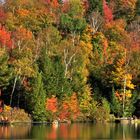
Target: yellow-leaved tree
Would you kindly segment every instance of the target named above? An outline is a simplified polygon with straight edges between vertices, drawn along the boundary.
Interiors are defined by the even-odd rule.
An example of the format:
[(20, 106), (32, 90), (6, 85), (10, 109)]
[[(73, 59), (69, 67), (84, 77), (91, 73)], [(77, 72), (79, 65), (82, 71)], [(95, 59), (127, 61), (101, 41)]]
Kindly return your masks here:
[(122, 115), (125, 116), (129, 115), (129, 107), (131, 100), (132, 94), (132, 90), (133, 90), (135, 86), (132, 82), (132, 75), (133, 74), (129, 73), (125, 58), (125, 56), (121, 58), (116, 61), (114, 66), (114, 70), (112, 72), (112, 79), (114, 84), (115, 82), (116, 86), (121, 87), (117, 89), (115, 93), (116, 98), (120, 103), (121, 105), (122, 103)]

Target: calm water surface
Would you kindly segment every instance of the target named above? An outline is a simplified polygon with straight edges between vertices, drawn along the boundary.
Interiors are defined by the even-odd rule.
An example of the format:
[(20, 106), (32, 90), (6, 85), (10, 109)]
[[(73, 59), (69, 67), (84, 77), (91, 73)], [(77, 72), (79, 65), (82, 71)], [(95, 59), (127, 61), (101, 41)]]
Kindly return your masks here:
[(57, 128), (53, 126), (48, 124), (46, 125), (24, 125), (4, 126), (0, 126), (0, 139), (27, 139), (50, 140), (54, 139), (52, 140), (87, 140), (102, 139), (106, 139), (127, 140), (131, 140), (140, 139), (140, 124), (118, 124), (112, 123), (102, 124), (82, 123), (76, 123), (74, 124), (60, 124)]

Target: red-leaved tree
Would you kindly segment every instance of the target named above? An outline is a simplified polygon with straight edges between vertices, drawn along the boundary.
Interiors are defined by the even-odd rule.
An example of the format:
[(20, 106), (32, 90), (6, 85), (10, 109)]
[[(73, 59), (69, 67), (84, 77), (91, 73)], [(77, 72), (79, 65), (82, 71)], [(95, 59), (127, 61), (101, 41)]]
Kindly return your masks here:
[(70, 119), (70, 110), (69, 103), (67, 101), (63, 101), (59, 115), (59, 119), (62, 120)]
[(56, 113), (57, 111), (57, 98), (53, 96), (52, 97), (47, 99), (46, 105), (46, 109), (52, 112), (52, 113)]
[(6, 17), (6, 15), (2, 8), (0, 8), (0, 22), (2, 25), (5, 21)]
[(45, 3), (48, 4), (50, 4), (48, 5), (54, 8), (57, 8), (59, 5), (58, 0), (45, 0)]
[(104, 17), (106, 22), (109, 22), (113, 20), (113, 16), (112, 11), (107, 4), (106, 0), (103, 0), (103, 9)]
[(11, 38), (11, 34), (7, 31), (6, 30), (4, 27), (0, 27), (0, 47), (4, 47), (8, 49), (12, 49), (13, 45), (13, 42)]

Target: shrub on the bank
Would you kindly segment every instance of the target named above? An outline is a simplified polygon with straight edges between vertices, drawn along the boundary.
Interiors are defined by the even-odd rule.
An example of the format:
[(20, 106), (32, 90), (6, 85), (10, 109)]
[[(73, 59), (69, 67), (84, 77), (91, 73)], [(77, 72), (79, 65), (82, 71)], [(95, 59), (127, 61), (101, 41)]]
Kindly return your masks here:
[(8, 106), (7, 105), (2, 113), (1, 112), (0, 119), (3, 120), (1, 119), (6, 120), (10, 122), (30, 122), (31, 120), (30, 116), (22, 109), (16, 108), (12, 108)]
[(89, 116), (90, 120), (101, 121), (105, 121), (109, 120), (110, 116), (109, 117), (110, 113), (110, 107), (108, 101), (106, 99), (102, 99), (101, 102), (93, 101), (92, 102), (92, 106), (90, 108), (90, 115)]

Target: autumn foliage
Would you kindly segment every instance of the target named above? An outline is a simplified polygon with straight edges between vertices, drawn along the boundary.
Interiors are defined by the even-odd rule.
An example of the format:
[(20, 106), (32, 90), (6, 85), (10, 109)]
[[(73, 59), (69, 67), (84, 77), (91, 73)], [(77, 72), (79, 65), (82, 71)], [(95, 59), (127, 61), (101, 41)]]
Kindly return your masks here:
[(58, 108), (57, 102), (57, 98), (55, 97), (50, 97), (52, 98), (48, 98), (46, 102), (46, 109), (52, 112), (52, 113), (56, 113)]
[(1, 26), (0, 29), (0, 47), (6, 47), (8, 49), (12, 49), (13, 45), (13, 42), (11, 38), (11, 34), (8, 32), (7, 32), (5, 28)]
[(78, 119), (77, 118), (80, 114), (79, 105), (77, 97), (77, 94), (75, 93), (73, 93), (70, 99), (70, 108), (73, 121), (74, 120)]
[(80, 110), (78, 101), (76, 93), (73, 93), (71, 97), (68, 99), (63, 101), (61, 106), (60, 107), (60, 112), (59, 116), (60, 120), (69, 120), (70, 119), (75, 120), (79, 117), (80, 113)]
[(113, 20), (113, 16), (112, 11), (109, 7), (106, 1), (107, 0), (103, 0), (103, 7), (104, 17), (106, 22), (111, 22)]
[(47, 4), (53, 8), (57, 8), (59, 5), (58, 0), (45, 0), (46, 4)]
[(6, 14), (3, 10), (3, 9), (0, 8), (0, 23), (4, 23), (4, 22), (6, 19)]
[(60, 108), (60, 112), (59, 116), (60, 120), (63, 120), (70, 119), (70, 110), (69, 103), (67, 101), (63, 101), (63, 102)]
[(14, 36), (16, 40), (31, 40), (33, 36), (32, 32), (28, 30), (25, 28), (19, 28), (13, 33), (13, 37)]
[[(0, 3), (0, 88), (2, 91), (4, 101), (14, 107), (25, 108), (26, 111), (31, 114), (34, 121), (43, 121), (57, 119), (64, 120), (93, 119), (100, 120), (104, 118), (105, 112), (109, 113), (110, 110), (115, 115), (123, 116), (127, 112), (134, 112), (127, 109), (134, 105), (133, 98), (135, 92), (137, 101), (140, 87), (139, 80), (140, 82), (140, 25), (139, 4), (136, 0), (5, 0), (4, 3)], [(122, 108), (122, 104), (126, 106), (123, 113), (117, 107)], [(113, 108), (116, 103), (116, 110)], [(122, 98), (124, 94), (126, 98)]]

